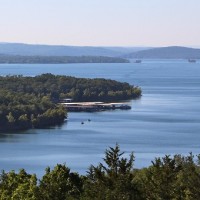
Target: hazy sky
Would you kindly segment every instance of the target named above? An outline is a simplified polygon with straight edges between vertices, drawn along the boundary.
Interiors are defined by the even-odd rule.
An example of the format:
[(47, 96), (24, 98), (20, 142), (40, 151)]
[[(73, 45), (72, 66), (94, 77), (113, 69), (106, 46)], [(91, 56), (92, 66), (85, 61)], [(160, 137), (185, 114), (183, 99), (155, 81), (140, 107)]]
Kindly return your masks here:
[(0, 0), (0, 42), (18, 42), (38, 44), (54, 44), (90, 46), (164, 46), (177, 45), (188, 46), (195, 45), (200, 46), (200, 0)]

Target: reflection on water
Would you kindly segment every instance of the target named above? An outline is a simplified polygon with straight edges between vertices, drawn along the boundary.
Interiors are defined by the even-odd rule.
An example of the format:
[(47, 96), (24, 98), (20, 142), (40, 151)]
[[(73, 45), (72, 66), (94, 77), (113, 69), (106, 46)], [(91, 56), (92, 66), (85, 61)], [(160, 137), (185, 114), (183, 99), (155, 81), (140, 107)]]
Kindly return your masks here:
[[(127, 156), (131, 151), (135, 152), (136, 159), (135, 166), (140, 167), (147, 166), (153, 158), (167, 154), (181, 153), (186, 154), (191, 151), (195, 154), (200, 153), (200, 114), (200, 64), (191, 65), (180, 60), (168, 62), (151, 60), (138, 64), (133, 63), (127, 64), (89, 64), (59, 65), (43, 65), (39, 67), (35, 65), (0, 65), (2, 75), (20, 73), (26, 75), (34, 75), (49, 72), (57, 74), (62, 70), (62, 74), (88, 78), (101, 77), (115, 79), (120, 81), (124, 81), (141, 86), (143, 90), (143, 94), (142, 98), (131, 102), (133, 109), (125, 111), (120, 110), (92, 113), (70, 113), (68, 119), (62, 126), (49, 129), (30, 130), (18, 133), (0, 134), (0, 168), (8, 170), (15, 169), (24, 168), (33, 173), (37, 173), (40, 177), (44, 172), (45, 167), (49, 166), (53, 166), (57, 163), (65, 163), (74, 171), (85, 173), (90, 164), (96, 164), (102, 160), (105, 149), (109, 146), (113, 146), (117, 142), (126, 153)], [(82, 120), (86, 123), (81, 124)]]

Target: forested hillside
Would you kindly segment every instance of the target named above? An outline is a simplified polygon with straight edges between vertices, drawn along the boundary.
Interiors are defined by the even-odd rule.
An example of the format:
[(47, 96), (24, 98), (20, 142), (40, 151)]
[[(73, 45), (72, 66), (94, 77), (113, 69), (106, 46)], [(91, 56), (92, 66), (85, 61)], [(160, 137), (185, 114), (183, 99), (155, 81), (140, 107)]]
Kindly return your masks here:
[(169, 47), (154, 48), (150, 49), (134, 52), (123, 57), (130, 58), (149, 59), (189, 59), (191, 58), (196, 59), (200, 59), (200, 49), (191, 48), (175, 46), (171, 46)]

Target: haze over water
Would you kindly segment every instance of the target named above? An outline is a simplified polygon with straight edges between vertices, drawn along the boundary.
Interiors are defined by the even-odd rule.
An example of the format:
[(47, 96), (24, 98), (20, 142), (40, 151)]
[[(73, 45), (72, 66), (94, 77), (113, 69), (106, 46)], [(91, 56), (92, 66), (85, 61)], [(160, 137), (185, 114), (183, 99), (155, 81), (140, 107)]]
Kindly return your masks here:
[[(140, 86), (143, 91), (143, 95), (140, 99), (131, 101), (132, 109), (127, 111), (122, 111), (118, 110), (92, 113), (69, 113), (67, 121), (60, 127), (56, 127), (49, 129), (37, 130), (32, 130), (16, 133), (0, 135), (0, 168), (7, 171), (13, 169), (25, 168), (29, 173), (36, 173), (42, 177), (45, 167), (53, 166), (57, 163), (66, 163), (72, 170), (84, 174), (91, 163), (92, 165), (102, 161), (105, 149), (110, 146), (114, 146), (116, 142), (120, 144), (121, 148), (127, 155), (134, 150), (136, 158), (135, 167), (141, 167), (148, 166), (155, 157), (178, 153), (186, 155), (190, 152), (196, 154), (200, 153), (200, 63), (191, 64), (184, 60), (145, 60), (140, 64), (131, 63), (125, 64), (77, 64), (55, 65), (0, 65), (0, 75), (19, 74), (33, 76), (45, 73), (49, 73), (88, 78), (108, 78)], [(86, 121), (91, 118), (91, 122)], [(81, 125), (82, 120), (85, 124)]]

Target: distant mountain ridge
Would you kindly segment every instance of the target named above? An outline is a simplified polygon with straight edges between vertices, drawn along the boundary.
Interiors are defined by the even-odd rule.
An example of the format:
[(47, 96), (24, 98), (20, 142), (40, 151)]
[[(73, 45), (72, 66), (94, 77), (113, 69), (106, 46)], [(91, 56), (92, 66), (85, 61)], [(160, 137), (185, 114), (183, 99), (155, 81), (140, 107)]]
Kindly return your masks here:
[(128, 54), (124, 56), (125, 58), (134, 59), (173, 59), (200, 59), (200, 49), (191, 48), (185, 47), (175, 46), (172, 46), (168, 47), (155, 48), (139, 51)]
[(144, 47), (132, 47), (127, 48), (125, 47), (101, 47), (81, 46), (74, 46), (54, 45), (35, 45), (31, 44), (15, 43), (0, 43), (0, 54), (5, 55), (9, 55), (30, 56), (101, 56), (116, 57), (120, 57), (123, 55), (131, 53), (140, 50), (147, 49)]
[(75, 46), (53, 45), (40, 45), (17, 43), (0, 43), (0, 55), (11, 56), (74, 56), (72, 57), (79, 56), (77, 57), (84, 56), (93, 56), (114, 57), (118, 57), (132, 59), (200, 59), (200, 49), (196, 48), (183, 47), (179, 46), (159, 47), (151, 48), (153, 47), (104, 47), (82, 46)]

